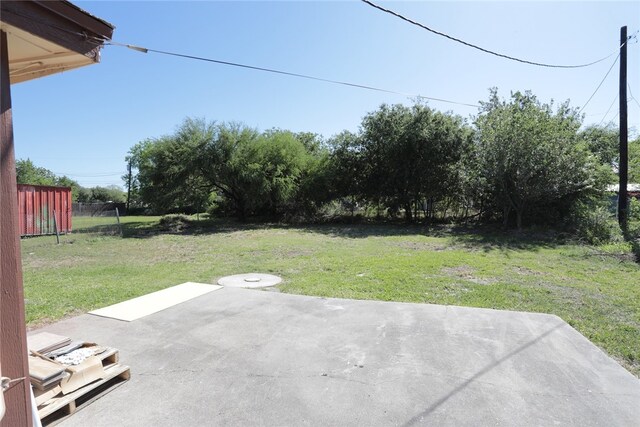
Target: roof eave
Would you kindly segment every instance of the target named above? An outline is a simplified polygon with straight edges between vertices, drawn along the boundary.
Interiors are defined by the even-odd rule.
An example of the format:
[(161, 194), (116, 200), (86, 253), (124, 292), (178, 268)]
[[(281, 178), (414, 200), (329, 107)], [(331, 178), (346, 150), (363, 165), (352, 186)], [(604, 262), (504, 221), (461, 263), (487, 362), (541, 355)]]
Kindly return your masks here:
[(100, 61), (100, 49), (113, 35), (114, 26), (103, 20), (93, 16), (67, 1), (34, 1), (4, 1), (0, 2), (1, 13), (0, 18), (2, 30), (28, 44), (41, 47), (46, 46), (42, 49), (43, 55), (16, 54), (14, 49), (13, 59), (11, 53), (12, 46), (10, 42), (10, 65), (11, 83), (16, 83), (96, 63)]

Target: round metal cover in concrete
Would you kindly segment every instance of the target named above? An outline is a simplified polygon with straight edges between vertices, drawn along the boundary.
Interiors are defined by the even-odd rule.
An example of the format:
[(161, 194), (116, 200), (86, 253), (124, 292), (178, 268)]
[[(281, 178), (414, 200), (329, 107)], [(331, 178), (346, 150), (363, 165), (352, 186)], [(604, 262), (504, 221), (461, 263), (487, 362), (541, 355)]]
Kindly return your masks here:
[(241, 274), (222, 277), (218, 280), (218, 284), (227, 287), (254, 288), (258, 288), (274, 286), (283, 280), (279, 277), (274, 275), (258, 273), (248, 273), (246, 274)]

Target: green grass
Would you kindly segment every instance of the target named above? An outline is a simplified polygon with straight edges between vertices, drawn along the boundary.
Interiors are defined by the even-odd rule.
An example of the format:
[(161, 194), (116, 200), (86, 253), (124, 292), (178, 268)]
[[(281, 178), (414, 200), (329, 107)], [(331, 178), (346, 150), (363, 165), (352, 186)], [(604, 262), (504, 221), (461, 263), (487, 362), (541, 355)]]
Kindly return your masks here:
[(203, 221), (185, 231), (160, 230), (156, 217), (123, 217), (124, 238), (120, 237), (114, 218), (74, 218), (74, 233), (62, 237), (59, 246), (51, 236), (24, 239), (22, 243), (27, 320), (31, 327), (111, 304), (187, 281), (213, 283), (221, 276), (253, 271), (278, 274), (285, 279), (279, 287), (282, 292), (332, 297), (445, 304), (550, 313), (558, 315), (615, 358), (634, 374), (640, 376), (640, 266), (632, 260), (629, 247), (624, 244), (596, 247), (559, 242), (551, 236), (519, 235), (488, 230), (433, 229), (396, 225), (330, 225), (299, 227), (236, 224), (231, 222)]

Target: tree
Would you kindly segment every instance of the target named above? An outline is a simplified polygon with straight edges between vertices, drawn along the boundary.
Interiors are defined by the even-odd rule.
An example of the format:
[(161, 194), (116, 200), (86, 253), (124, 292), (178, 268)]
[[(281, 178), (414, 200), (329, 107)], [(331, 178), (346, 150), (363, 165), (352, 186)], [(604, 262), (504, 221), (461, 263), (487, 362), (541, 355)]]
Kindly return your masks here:
[(637, 184), (640, 183), (640, 138), (638, 138), (633, 141), (630, 141), (628, 145), (629, 172), (628, 177), (629, 183), (633, 183)]
[(82, 191), (82, 188), (78, 182), (66, 176), (59, 176), (45, 168), (36, 166), (30, 159), (23, 160), (19, 158), (16, 162), (17, 183), (22, 184), (39, 185), (52, 186), (71, 187), (72, 191), (72, 199), (74, 202), (78, 201), (78, 198)]
[(124, 181), (126, 190), (126, 207), (127, 213), (131, 207), (132, 201), (135, 206), (137, 204), (138, 196), (138, 190), (139, 184), (137, 180), (137, 176), (133, 172), (133, 159), (130, 155), (126, 155), (125, 159), (127, 166), (127, 173), (120, 178)]
[(221, 176), (221, 181), (229, 188), (233, 187), (237, 200), (241, 200), (242, 211), (238, 213), (242, 217), (248, 214), (259, 214), (276, 215), (296, 210), (296, 202), (303, 176), (308, 167), (310, 158), (302, 142), (295, 137), (293, 133), (285, 131), (269, 132), (268, 134), (246, 142), (238, 146), (231, 159), (230, 165), (232, 169), (226, 177)]
[(326, 144), (324, 140), (321, 135), (315, 133), (309, 132), (298, 132), (292, 134), (296, 139), (302, 143), (308, 153), (312, 154), (316, 154), (326, 150)]
[(316, 150), (308, 153), (304, 168), (300, 176), (300, 183), (295, 199), (296, 213), (309, 214), (314, 214), (323, 205), (333, 199), (332, 191), (333, 173), (331, 166), (330, 153), (327, 147), (323, 146)]
[(514, 92), (508, 102), (498, 97), (497, 90), (493, 88), (489, 101), (482, 103), (481, 111), (475, 122), (478, 130), (479, 169), (486, 183), (488, 192), (496, 205), (502, 209), (503, 223), (507, 225), (511, 211), (515, 212), (518, 230), (522, 227), (524, 215), (535, 207), (545, 205), (582, 194), (603, 184), (596, 180), (599, 163), (578, 136), (578, 130), (581, 124), (577, 112), (569, 107), (567, 103), (561, 104), (554, 112), (552, 104), (542, 104), (529, 92)]
[(329, 139), (330, 153), (328, 159), (327, 166), (329, 195), (328, 199), (347, 199), (353, 215), (358, 202), (363, 200), (364, 188), (365, 164), (362, 144), (358, 135), (348, 131), (344, 131)]
[(602, 164), (617, 167), (619, 158), (619, 132), (618, 128), (611, 125), (604, 126), (592, 125), (579, 132), (579, 137), (586, 145), (590, 152), (594, 154)]
[(89, 189), (89, 195), (88, 202), (94, 203), (97, 202), (108, 203), (106, 202), (121, 203), (125, 201), (125, 194), (120, 187), (114, 185), (110, 185), (105, 187), (100, 186), (96, 186)]
[(24, 160), (20, 159), (16, 161), (16, 167), (17, 183), (20, 184), (41, 185), (54, 186), (57, 182), (57, 177), (54, 173), (47, 169), (42, 167), (38, 167), (29, 159)]
[(354, 151), (360, 151), (365, 164), (362, 188), (363, 195), (371, 200), (384, 205), (392, 211), (403, 209), (407, 220), (411, 220), (418, 205), (428, 200), (435, 201), (446, 197), (456, 180), (456, 168), (466, 143), (470, 140), (471, 133), (460, 117), (435, 111), (424, 105), (417, 104), (412, 107), (400, 105), (387, 106), (383, 104), (378, 110), (365, 116), (362, 123), (362, 134), (359, 139), (361, 146)]
[(202, 120), (186, 119), (173, 135), (164, 136), (159, 138), (145, 140), (135, 145), (130, 151), (128, 156), (133, 168), (137, 169), (135, 180), (141, 201), (148, 205), (156, 212), (189, 211), (201, 211), (204, 207), (211, 191), (211, 185), (202, 176), (200, 167), (201, 163), (200, 157), (206, 144), (214, 137), (215, 130), (212, 124), (207, 124)]
[(244, 220), (249, 213), (251, 200), (252, 196), (245, 193), (249, 171), (244, 168), (251, 167), (250, 163), (243, 154), (247, 149), (257, 141), (260, 135), (256, 130), (238, 123), (226, 123), (228, 124), (213, 125), (211, 137), (201, 141), (198, 149), (200, 153), (195, 162), (195, 168), (208, 186), (210, 191), (215, 192), (221, 200), (222, 208), (233, 211), (237, 217)]
[(218, 124), (200, 119), (187, 118), (172, 135), (142, 141), (131, 149), (128, 157), (137, 172), (133, 181), (137, 184), (141, 199), (157, 211), (186, 210), (200, 211), (214, 199), (218, 210), (230, 212), (243, 219), (250, 215), (279, 215), (304, 209), (309, 209), (314, 205), (312, 197), (323, 193), (317, 189), (320, 183), (313, 174), (321, 170), (326, 151), (316, 135), (307, 133), (297, 134), (287, 131), (273, 129), (260, 134), (256, 130), (237, 123), (224, 123)]
[(76, 190), (78, 191), (73, 191), (73, 193), (74, 201), (82, 203), (90, 203), (92, 200), (92, 194), (90, 189), (84, 187), (80, 187)]
[(583, 141), (587, 148), (599, 161), (604, 167), (600, 169), (599, 174), (601, 175), (598, 180), (604, 180), (608, 184), (614, 184), (618, 182), (618, 177), (617, 173), (619, 162), (619, 129), (611, 125), (604, 126), (592, 125), (579, 132), (579, 139)]

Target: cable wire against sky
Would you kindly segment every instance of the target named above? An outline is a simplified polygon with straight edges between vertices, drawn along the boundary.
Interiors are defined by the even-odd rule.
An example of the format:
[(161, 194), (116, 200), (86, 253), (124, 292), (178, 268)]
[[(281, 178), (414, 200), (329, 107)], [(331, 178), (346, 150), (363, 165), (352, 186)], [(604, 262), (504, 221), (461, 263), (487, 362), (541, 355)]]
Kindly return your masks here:
[(124, 44), (112, 41), (107, 41), (106, 44), (110, 45), (126, 47), (135, 51), (143, 53), (153, 52), (154, 53), (201, 61), (242, 68), (307, 79), (340, 85), (381, 92), (409, 97), (417, 98), (452, 104), (476, 108), (480, 105), (459, 102), (416, 94), (411, 94), (389, 90), (372, 86), (365, 85), (329, 79), (308, 75), (250, 65), (208, 58), (178, 53), (147, 48), (128, 44)]
[(592, 94), (583, 106), (580, 108), (579, 113), (581, 113), (589, 103), (598, 91), (606, 79), (617, 62), (620, 56), (619, 54), (618, 54), (611, 66)]
[[(382, 7), (368, 0), (360, 0), (374, 8), (393, 15), (412, 24), (438, 35), (489, 54), (515, 61), (537, 66), (555, 68), (578, 68), (587, 67), (603, 61), (614, 55), (624, 43), (607, 56), (592, 62), (584, 64), (572, 65), (560, 65), (540, 63), (521, 59), (489, 50), (433, 29), (393, 11)], [(59, 27), (48, 22), (38, 20), (31, 17), (16, 13), (17, 14), (35, 21), (42, 25), (44, 25), (75, 35), (79, 36), (88, 41), (96, 43), (96, 45), (100, 45), (104, 43), (109, 44), (110, 40), (96, 37)], [(640, 30), (638, 30), (631, 35), (626, 40), (634, 39), (636, 45), (638, 42), (638, 34)], [(110, 44), (132, 47), (132, 45), (121, 44), (115, 42)]]
[(640, 104), (636, 98), (634, 97), (630, 87), (630, 85), (627, 81), (627, 86), (629, 91), (629, 95), (630, 95), (632, 100), (640, 107)]
[(614, 123), (616, 119), (619, 115), (619, 110), (609, 122), (607, 122), (606, 126), (613, 124), (614, 124)]
[[(364, 85), (278, 70), (225, 61), (146, 48), (133, 45), (120, 43), (107, 39), (100, 38), (58, 27), (50, 23), (41, 21), (40, 23), (80, 37), (99, 46), (103, 44), (126, 47), (133, 50), (144, 53), (152, 52), (167, 55), (237, 67), (319, 81), (335, 84), (415, 98), (476, 108), (481, 106), (474, 104), (458, 102), (445, 99), (405, 93)], [(360, 0), (370, 6), (392, 15), (435, 34), (492, 55), (527, 64), (551, 68), (583, 68), (599, 63), (611, 57), (625, 44), (638, 44), (638, 30), (631, 34), (623, 44), (610, 54), (598, 60), (586, 64), (570, 65), (562, 65), (539, 63), (514, 57), (489, 50), (438, 31), (403, 16), (391, 10), (382, 7), (368, 0)], [(585, 108), (598, 90), (617, 61), (619, 54), (612, 66), (589, 99), (580, 110), (580, 112)], [(631, 99), (640, 107), (638, 100), (632, 95), (630, 86), (628, 86)], [(611, 108), (610, 106), (600, 124), (606, 117)], [(629, 43), (629, 40), (635, 40), (635, 43)]]
[(118, 173), (93, 174), (76, 174), (60, 172), (52, 172), (57, 175), (62, 175), (70, 177), (87, 178), (96, 178), (105, 177), (120, 176), (124, 174), (124, 172)]
[[(99, 38), (61, 28), (46, 22), (39, 22), (45, 25), (79, 36), (98, 45), (102, 44), (126, 47), (133, 50), (144, 53), (152, 52), (160, 54), (168, 55), (238, 67), (308, 79), (352, 87), (410, 97), (476, 108), (480, 105), (459, 102), (416, 94), (411, 94), (384, 89), (371, 86), (329, 79), (285, 71), (201, 57), (141, 47), (129, 44), (125, 44), (106, 39)], [(605, 60), (612, 56), (618, 49), (605, 57), (587, 64), (573, 65), (559, 65), (539, 63), (521, 59), (489, 50), (456, 38), (432, 29), (422, 24), (405, 17), (391, 10), (382, 7), (368, 0), (360, 0), (372, 7), (393, 15), (412, 24), (427, 30), (433, 33), (465, 45), (496, 56), (532, 65), (553, 68), (580, 68), (596, 64)], [(632, 39), (636, 40), (634, 44), (638, 43), (638, 36), (639, 30), (627, 37), (626, 43)], [(584, 109), (595, 93), (594, 93), (580, 111)]]
[[(493, 51), (465, 41), (433, 29), (425, 25), (404, 16), (394, 11), (378, 5), (368, 0), (360, 0), (364, 3), (379, 10), (397, 17), (411, 24), (419, 27), (437, 35), (441, 36), (456, 42), (492, 55), (514, 61), (531, 65), (550, 68), (562, 68), (566, 69), (575, 68), (584, 68), (596, 64), (605, 60), (614, 55), (619, 48), (615, 51), (608, 55), (595, 61), (583, 64), (571, 65), (561, 65), (536, 62), (522, 59)], [(634, 34), (626, 40), (636, 35)]]
[(613, 106), (617, 100), (619, 95), (620, 94), (616, 94), (608, 109), (601, 120), (598, 124), (599, 127), (602, 123), (603, 123), (610, 111)]

